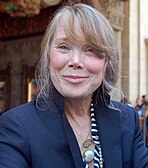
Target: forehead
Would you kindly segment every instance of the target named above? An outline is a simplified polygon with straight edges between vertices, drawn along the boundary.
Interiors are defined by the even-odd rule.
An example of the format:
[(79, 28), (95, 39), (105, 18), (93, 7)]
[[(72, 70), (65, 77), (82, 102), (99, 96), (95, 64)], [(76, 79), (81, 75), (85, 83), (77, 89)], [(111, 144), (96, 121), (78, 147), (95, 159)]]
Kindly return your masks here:
[(70, 41), (75, 43), (76, 41), (76, 43), (81, 42), (86, 42), (86, 38), (85, 38), (83, 30), (80, 25), (79, 21), (76, 19), (73, 20), (75, 21), (71, 24), (68, 24), (65, 22), (61, 20), (58, 24), (54, 35), (54, 40), (63, 39), (68, 39)]

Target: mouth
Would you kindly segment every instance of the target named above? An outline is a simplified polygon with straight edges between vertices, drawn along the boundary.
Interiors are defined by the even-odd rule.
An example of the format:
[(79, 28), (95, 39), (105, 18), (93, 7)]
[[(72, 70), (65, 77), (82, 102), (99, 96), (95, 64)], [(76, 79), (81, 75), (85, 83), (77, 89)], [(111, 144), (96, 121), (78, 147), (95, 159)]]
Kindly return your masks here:
[(84, 82), (90, 77), (86, 76), (72, 75), (63, 75), (64, 80), (70, 83), (75, 84), (79, 84)]

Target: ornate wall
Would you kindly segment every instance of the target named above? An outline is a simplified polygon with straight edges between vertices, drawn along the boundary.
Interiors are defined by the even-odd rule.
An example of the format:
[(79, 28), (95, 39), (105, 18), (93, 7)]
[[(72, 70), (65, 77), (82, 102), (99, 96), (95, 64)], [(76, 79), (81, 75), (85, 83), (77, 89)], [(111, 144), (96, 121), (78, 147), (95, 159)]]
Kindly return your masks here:
[[(9, 79), (7, 85), (11, 84), (11, 89), (9, 89), (11, 93), (10, 96), (10, 107), (13, 107), (18, 105), (22, 103), (27, 100), (26, 94), (28, 94), (23, 92), (27, 91), (25, 88), (25, 87), (27, 83), (23, 82), (27, 79), (26, 77), (26, 73), (32, 73), (35, 66), (39, 58), (40, 52), (41, 35), (37, 37), (27, 38), (23, 39), (15, 40), (7, 42), (3, 42), (0, 46), (0, 58), (1, 56), (0, 63), (0, 67), (1, 71), (3, 70), (4, 74), (7, 69), (9, 66), (9, 70), (10, 76), (8, 76)], [(5, 75), (1, 73), (1, 76)]]
[(1, 20), (0, 27), (0, 41), (5, 41), (13, 39), (26, 37), (30, 36), (34, 36), (38, 35), (43, 34), (49, 21), (51, 17), (54, 12), (59, 6), (58, 5), (56, 6), (47, 8), (43, 10), (41, 10), (40, 14), (32, 17), (22, 17), (24, 18), (18, 17), (12, 17), (4, 13), (0, 13), (0, 22)]
[[(53, 13), (60, 5), (47, 8), (41, 11), (40, 15), (34, 16), (29, 18), (23, 17), (24, 18), (17, 17), (13, 18), (6, 14), (0, 12), (0, 46), (0, 112), (16, 106), (23, 103), (27, 102), (28, 88), (28, 84), (29, 80), (34, 77), (34, 72), (35, 66), (39, 58), (40, 54), (40, 45), (42, 36)], [(3, 82), (6, 84), (2, 87)]]

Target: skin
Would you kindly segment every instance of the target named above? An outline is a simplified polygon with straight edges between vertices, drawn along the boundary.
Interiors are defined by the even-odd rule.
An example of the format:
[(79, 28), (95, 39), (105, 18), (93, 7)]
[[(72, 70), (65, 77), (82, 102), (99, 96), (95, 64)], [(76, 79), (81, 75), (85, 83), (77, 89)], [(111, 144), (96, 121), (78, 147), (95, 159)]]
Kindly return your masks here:
[[(106, 58), (99, 58), (93, 48), (88, 45), (87, 43), (82, 45), (75, 44), (69, 41), (65, 34), (62, 21), (61, 21), (57, 27), (57, 29), (51, 45), (49, 54), (50, 60), (50, 71), (51, 79), (55, 87), (64, 98), (65, 106), (65, 113), (73, 130), (78, 141), (79, 146), (82, 154), (84, 150), (82, 147), (82, 143), (87, 139), (85, 138), (91, 137), (91, 134), (89, 135), (91, 128), (90, 112), (89, 111), (92, 95), (95, 90), (99, 87), (101, 83), (103, 78), (106, 65)], [(84, 36), (82, 31), (77, 20), (76, 19), (74, 27), (75, 31), (75, 35), (84, 40)], [(91, 149), (94, 149), (94, 143), (91, 147)], [(91, 163), (89, 167), (93, 167), (93, 163)]]

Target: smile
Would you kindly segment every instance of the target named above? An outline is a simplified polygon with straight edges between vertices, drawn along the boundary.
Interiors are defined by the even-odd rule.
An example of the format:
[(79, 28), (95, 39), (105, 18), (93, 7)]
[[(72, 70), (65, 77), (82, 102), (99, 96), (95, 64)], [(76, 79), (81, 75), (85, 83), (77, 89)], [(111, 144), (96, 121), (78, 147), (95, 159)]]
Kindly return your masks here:
[(77, 76), (73, 75), (75, 76), (71, 75), (64, 75), (63, 77), (65, 81), (66, 81), (73, 84), (79, 84), (85, 82), (88, 78), (89, 77), (81, 76)]

